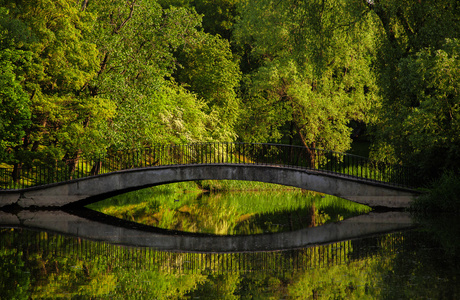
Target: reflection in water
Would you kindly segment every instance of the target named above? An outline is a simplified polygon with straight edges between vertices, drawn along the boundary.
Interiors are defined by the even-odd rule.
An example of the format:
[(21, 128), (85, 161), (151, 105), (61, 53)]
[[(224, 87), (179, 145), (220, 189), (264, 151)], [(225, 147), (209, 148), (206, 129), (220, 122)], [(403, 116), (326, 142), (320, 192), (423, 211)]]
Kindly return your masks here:
[[(128, 295), (133, 292), (158, 293), (154, 288), (160, 287), (161, 291), (166, 293), (165, 287), (178, 284), (174, 290), (183, 294), (192, 292), (199, 294), (199, 290), (194, 290), (193, 286), (214, 283), (215, 278), (223, 275), (222, 279), (235, 277), (239, 283), (248, 274), (251, 279), (256, 272), (264, 280), (275, 281), (277, 286), (283, 286), (286, 274), (301, 274), (311, 269), (344, 266), (352, 271), (355, 265), (349, 263), (368, 260), (375, 254), (368, 250), (353, 251), (353, 242), (349, 241), (324, 246), (281, 252), (222, 254), (211, 253), (207, 254), (164, 252), (146, 248), (130, 248), (117, 246), (103, 242), (95, 242), (40, 232), (15, 230), (2, 233), (1, 248), (11, 250), (2, 253), (3, 269), (8, 267), (17, 278), (11, 278), (11, 282), (18, 281), (30, 285), (36, 296), (75, 294), (80, 290), (95, 292), (101, 295)], [(400, 244), (400, 234), (395, 234), (383, 238), (388, 245), (385, 250), (392, 254)], [(77, 290), (71, 289), (78, 286)], [(181, 285), (183, 290), (179, 292)]]
[(160, 250), (195, 252), (246, 252), (275, 251), (300, 248), (321, 244), (333, 243), (360, 237), (385, 233), (414, 227), (408, 214), (400, 212), (372, 213), (317, 227), (300, 229), (294, 231), (253, 235), (219, 235), (201, 234), (167, 230), (114, 218), (91, 210), (84, 209), (71, 212), (61, 211), (35, 211), (23, 210), (15, 214), (0, 211), (0, 218), (2, 225), (15, 226), (69, 235), (91, 240), (106, 241), (115, 244), (139, 247), (148, 247)]
[(163, 194), (153, 193), (151, 189), (146, 189), (107, 199), (88, 206), (90, 208), (108, 215), (123, 219), (161, 228), (188, 232), (218, 234), (223, 235), (242, 235), (284, 232), (336, 222), (350, 217), (368, 213), (371, 209), (367, 206), (332, 196), (298, 190), (291, 191), (249, 192), (240, 192), (211, 194), (175, 193), (167, 193)]
[[(103, 242), (90, 241), (61, 235), (18, 229), (3, 229), (0, 234), (1, 278), (0, 289), (7, 298), (50, 298), (79, 296), (123, 299), (135, 297), (148, 299), (185, 298), (211, 299), (226, 298), (244, 299), (256, 294), (263, 298), (374, 298), (423, 298), (427, 295), (433, 298), (460, 296), (458, 282), (458, 264), (430, 241), (426, 234), (419, 231), (407, 231), (295, 250), (252, 253), (185, 253), (160, 251), (149, 248), (125, 247)], [(444, 261), (441, 268), (433, 264), (433, 257), (437, 263)]]
[[(35, 255), (40, 257), (69, 258), (78, 261), (86, 261), (105, 260), (113, 268), (127, 268), (152, 270), (175, 274), (192, 274), (211, 273), (215, 274), (244, 273), (259, 271), (278, 273), (289, 271), (297, 271), (341, 265), (345, 265), (355, 261), (360, 261), (372, 257), (380, 252), (380, 247), (384, 244), (386, 253), (394, 253), (401, 245), (401, 233), (395, 233), (377, 238), (369, 238), (358, 241), (348, 241), (313, 247), (285, 251), (221, 253), (199, 253), (160, 251), (151, 248), (129, 247), (122, 247), (105, 242), (97, 242), (56, 234), (17, 229), (19, 230), (2, 231), (2, 248), (16, 248), (17, 259), (27, 259)], [(355, 247), (357, 242), (362, 247)]]
[[(291, 195), (284, 208), (273, 205), (280, 202), (268, 201), (256, 208), (247, 198), (227, 200), (221, 197), (205, 202), (200, 198), (201, 206), (235, 208), (238, 213), (231, 217), (241, 221), (241, 213), (256, 223), (245, 228), (256, 228), (256, 235), (219, 235), (212, 226), (202, 233), (173, 231), (169, 228), (161, 229), (129, 221), (137, 221), (126, 214), (130, 207), (136, 214), (140, 211), (131, 203), (118, 203), (126, 200), (116, 199), (109, 205), (99, 205), (123, 211), (125, 220), (86, 211), (38, 211), (0, 212), (0, 274), (0, 299), (58, 298), (127, 299), (245, 299), (257, 297), (261, 299), (323, 299), (338, 298), (375, 299), (460, 298), (458, 226), (447, 226), (434, 233), (427, 233), (425, 228), (415, 228), (407, 214), (399, 212), (371, 213), (355, 217), (351, 206), (325, 205), (327, 198), (317, 198), (312, 206), (303, 197)], [(281, 212), (293, 215), (305, 213), (323, 226), (309, 228), (300, 224), (291, 231), (284, 231), (282, 226), (272, 231), (263, 226), (269, 217), (275, 216), (271, 224), (281, 224)], [(185, 206), (192, 207), (194, 202), (177, 197), (160, 200), (169, 203), (169, 208), (163, 205), (163, 210), (178, 211)], [(160, 208), (160, 202), (141, 198), (136, 204)], [(238, 229), (245, 222), (235, 222), (230, 231), (234, 233), (246, 233)], [(177, 228), (179, 218), (170, 218), (175, 224), (172, 229), (192, 228), (195, 224)], [(151, 210), (145, 209), (140, 219), (147, 218)], [(428, 228), (436, 228), (437, 221), (430, 221)], [(220, 219), (209, 219), (216, 223)]]

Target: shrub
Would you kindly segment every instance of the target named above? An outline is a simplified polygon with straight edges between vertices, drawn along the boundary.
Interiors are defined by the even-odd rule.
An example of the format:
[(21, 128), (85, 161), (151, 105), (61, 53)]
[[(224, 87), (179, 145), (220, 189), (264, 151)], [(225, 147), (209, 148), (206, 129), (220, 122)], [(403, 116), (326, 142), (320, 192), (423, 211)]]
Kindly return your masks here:
[(450, 171), (443, 173), (440, 179), (436, 180), (433, 184), (430, 192), (417, 198), (412, 205), (413, 210), (428, 212), (452, 212), (450, 213), (460, 212), (460, 175)]

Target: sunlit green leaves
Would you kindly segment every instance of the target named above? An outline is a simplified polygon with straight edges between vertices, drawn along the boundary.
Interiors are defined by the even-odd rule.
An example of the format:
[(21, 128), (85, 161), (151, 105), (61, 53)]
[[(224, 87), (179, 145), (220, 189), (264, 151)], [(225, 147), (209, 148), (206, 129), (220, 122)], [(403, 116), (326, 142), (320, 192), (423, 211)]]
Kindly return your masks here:
[[(79, 109), (75, 110), (75, 104), (79, 102), (78, 91), (90, 80), (94, 77), (97, 66), (97, 51), (95, 45), (83, 38), (88, 26), (85, 22), (91, 22), (90, 16), (80, 12), (75, 3), (68, 1), (23, 1), (20, 6), (13, 3), (6, 3), (2, 11), (8, 13), (2, 15), (1, 20), (4, 37), (3, 42), (2, 56), (5, 66), (11, 66), (5, 74), (11, 77), (15, 83), (14, 88), (16, 96), (22, 93), (22, 108), (12, 108), (17, 101), (11, 91), (4, 93), (5, 100), (10, 106), (6, 112), (15, 118), (16, 134), (17, 141), (15, 145), (10, 145), (8, 151), (12, 153), (12, 162), (23, 160), (27, 157), (31, 159), (49, 146), (56, 149), (61, 147), (55, 142), (63, 135), (73, 134), (62, 130), (67, 126), (74, 127), (85, 126), (84, 119), (92, 116), (86, 112), (84, 116), (79, 113)], [(70, 108), (72, 112), (62, 114)], [(58, 151), (63, 155), (65, 148)], [(81, 135), (81, 130), (77, 130), (76, 134)], [(72, 147), (73, 139), (67, 147)], [(8, 37), (14, 37), (6, 43)], [(26, 154), (33, 152), (37, 154)]]
[[(457, 154), (457, 148), (460, 142), (458, 133), (460, 129), (459, 124), (460, 88), (459, 84), (460, 74), (459, 52), (460, 48), (458, 40), (446, 40), (445, 45), (440, 49), (425, 48), (415, 54), (400, 60), (398, 78), (397, 83), (401, 90), (399, 97), (400, 112), (404, 112), (401, 117), (401, 122), (388, 127), (389, 131), (398, 128), (399, 138), (393, 141), (399, 151), (399, 155), (405, 159), (415, 159), (414, 163), (419, 164), (421, 168), (433, 166), (433, 162), (427, 161), (433, 158), (434, 154), (438, 152), (436, 163), (440, 167), (454, 167), (453, 162)], [(444, 165), (449, 161), (450, 166)]]
[(174, 76), (177, 81), (191, 91), (197, 94), (206, 104), (204, 111), (210, 116), (209, 129), (212, 133), (212, 137), (216, 140), (232, 141), (235, 137), (233, 128), (238, 116), (240, 108), (240, 104), (236, 94), (236, 89), (239, 84), (240, 74), (238, 65), (234, 60), (228, 41), (212, 35), (202, 33), (197, 36), (196, 42), (185, 45), (181, 49), (178, 55), (178, 61), (180, 65)]
[[(244, 96), (244, 105), (248, 106), (247, 119), (255, 119), (250, 128), (242, 124), (244, 130), (256, 129), (243, 138), (250, 140), (254, 135), (263, 141), (268, 140), (279, 140), (282, 135), (297, 135), (304, 145), (343, 151), (348, 149), (351, 141), (350, 130), (347, 126), (351, 120), (369, 121), (368, 111), (375, 100), (375, 84), (371, 69), (372, 58), (375, 48), (372, 39), (375, 33), (372, 28), (374, 20), (363, 16), (356, 12), (361, 7), (350, 6), (348, 2), (318, 1), (309, 2), (264, 0), (266, 1), (242, 1), (239, 5), (240, 18), (237, 23), (234, 33), (235, 40), (246, 48), (252, 64), (256, 66), (253, 72), (247, 74), (243, 84)], [(286, 133), (286, 126), (290, 128)]]
[(12, 162), (14, 159), (13, 149), (17, 146), (21, 144), (21, 140), (26, 134), (25, 130), (29, 124), (31, 113), (29, 106), (30, 104), (28, 96), (21, 85), (21, 78), (17, 74), (20, 67), (16, 65), (27, 64), (30, 53), (20, 50), (16, 51), (8, 49), (4, 49), (0, 51), (0, 141), (0, 159), (3, 161)]
[[(201, 17), (190, 7), (162, 7), (154, 1), (118, 1), (90, 2), (85, 5), (71, 1), (26, 0), (20, 3), (1, 2), (0, 37), (4, 75), (2, 79), (9, 88), (2, 91), (3, 97), (12, 98), (2, 115), (3, 123), (2, 155), (13, 153), (12, 160), (36, 159), (59, 160), (63, 158), (77, 159), (80, 154), (103, 152), (108, 148), (137, 148), (159, 143), (180, 143), (211, 140), (233, 140), (235, 136), (233, 126), (239, 108), (235, 88), (238, 83), (238, 69), (226, 41), (200, 31)], [(176, 58), (179, 52), (187, 56), (181, 67), (182, 71), (188, 74), (189, 82), (173, 78), (180, 63)]]
[(425, 179), (435, 177), (445, 168), (459, 169), (457, 163), (459, 155), (458, 129), (458, 88), (458, 62), (459, 14), (457, 1), (388, 1), (374, 1), (369, 10), (378, 17), (383, 34), (379, 36), (379, 58), (376, 62), (378, 84), (383, 101), (377, 116), (375, 133), (376, 137), (375, 156), (421, 168), (420, 177)]
[(42, 64), (46, 75), (40, 83), (44, 92), (71, 92), (79, 89), (89, 80), (94, 76), (97, 66), (97, 53), (95, 45), (91, 42), (84, 39), (86, 24), (88, 15), (79, 12), (80, 6), (74, 2), (65, 0), (55, 1), (25, 1), (19, 6), (10, 10), (13, 12), (18, 13), (31, 29), (37, 40), (29, 44), (30, 50), (34, 52), (37, 56), (38, 63)]
[[(135, 3), (120, 1), (113, 1), (106, 3), (101, 3), (87, 9), (98, 14), (96, 30), (92, 33), (100, 50), (101, 67), (97, 78), (87, 86), (90, 92), (113, 101), (117, 107), (113, 122), (109, 123), (106, 132), (110, 145), (116, 148), (134, 148), (152, 145), (156, 143), (181, 143), (208, 140), (214, 118), (208, 109), (208, 103), (227, 98), (223, 95), (214, 100), (208, 92), (201, 93), (203, 89), (187, 89), (182, 80), (177, 83), (174, 77), (179, 63), (183, 64), (184, 72), (194, 73), (187, 78), (201, 76), (212, 83), (221, 73), (209, 73), (209, 68), (200, 69), (213, 63), (215, 55), (205, 56), (194, 55), (187, 57), (190, 61), (180, 62), (176, 57), (178, 52), (184, 53), (201, 46), (203, 35), (197, 30), (202, 18), (191, 8), (171, 6), (165, 9), (153, 1), (139, 1)], [(184, 68), (185, 63), (193, 64)], [(213, 36), (209, 36), (205, 40), (211, 40)]]

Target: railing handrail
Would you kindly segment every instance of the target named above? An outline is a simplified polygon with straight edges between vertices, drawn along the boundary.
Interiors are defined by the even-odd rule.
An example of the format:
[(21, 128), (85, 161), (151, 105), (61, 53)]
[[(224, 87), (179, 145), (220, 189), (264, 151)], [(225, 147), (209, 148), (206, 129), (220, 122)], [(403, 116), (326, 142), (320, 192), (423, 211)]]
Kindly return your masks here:
[(400, 187), (414, 187), (411, 171), (403, 166), (390, 164), (373, 160), (358, 155), (317, 148), (310, 148), (300, 145), (292, 145), (268, 143), (220, 142), (200, 142), (187, 144), (156, 144), (149, 147), (110, 151), (98, 154), (82, 154), (78, 158), (54, 161), (46, 165), (42, 161), (35, 165), (31, 165), (24, 168), (0, 168), (0, 189), (16, 189), (54, 183), (111, 172), (140, 167), (180, 164), (228, 163), (247, 164), (274, 164), (307, 169), (320, 170), (325, 172), (339, 174), (370, 181), (383, 182)]

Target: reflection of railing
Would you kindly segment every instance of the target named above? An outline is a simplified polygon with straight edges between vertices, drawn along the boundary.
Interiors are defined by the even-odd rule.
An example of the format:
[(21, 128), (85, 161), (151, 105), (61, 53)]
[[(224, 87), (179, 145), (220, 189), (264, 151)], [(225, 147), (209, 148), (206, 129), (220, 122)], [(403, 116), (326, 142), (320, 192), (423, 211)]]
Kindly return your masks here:
[(396, 186), (407, 187), (415, 187), (413, 175), (409, 169), (399, 165), (392, 165), (370, 160), (364, 157), (343, 153), (299, 146), (272, 144), (223, 143), (197, 143), (182, 145), (158, 145), (153, 147), (136, 150), (113, 151), (100, 155), (82, 155), (77, 159), (48, 162), (49, 163), (37, 162), (28, 165), (24, 164), (15, 168), (0, 168), (0, 189), (17, 189), (60, 182), (122, 170), (156, 166), (202, 164), (217, 164), (221, 163), (267, 165), (300, 168), (358, 178), (365, 180), (388, 183)]
[(37, 253), (39, 257), (47, 258), (51, 261), (59, 257), (67, 257), (69, 262), (72, 266), (79, 265), (76, 261), (95, 261), (109, 269), (127, 268), (138, 270), (158, 270), (166, 274), (198, 274), (215, 273), (219, 274), (234, 273), (248, 273), (261, 270), (265, 273), (283, 273), (287, 271), (296, 271), (323, 268), (340, 265), (346, 265), (352, 262), (366, 259), (382, 253), (397, 253), (404, 245), (405, 240), (411, 236), (411, 232), (387, 234), (375, 237), (370, 237), (305, 248), (283, 251), (261, 252), (219, 253), (204, 253), (160, 251), (153, 248), (131, 247), (124, 247), (101, 241), (93, 241), (57, 234), (24, 230), (9, 230), (0, 237), (0, 249), (19, 249), (23, 251), (14, 251), (21, 260), (27, 259), (21, 255), (33, 257), (32, 253)]
[(338, 222), (329, 223), (321, 226), (305, 228), (292, 231), (266, 234), (246, 235), (214, 235), (198, 233), (192, 233), (163, 229), (119, 219), (88, 209), (80, 209), (70, 212), (54, 210), (50, 211), (42, 210), (32, 211), (24, 210), (16, 215), (0, 211), (0, 226), (8, 226), (28, 228), (78, 237), (84, 239), (100, 241), (131, 247), (146, 247), (163, 251), (184, 252), (215, 253), (230, 253), (282, 251), (310, 247), (322, 244), (332, 244), (343, 241), (356, 239), (365, 236), (373, 236), (391, 232), (410, 229), (414, 227), (409, 214), (404, 212), (371, 213), (351, 218)]

